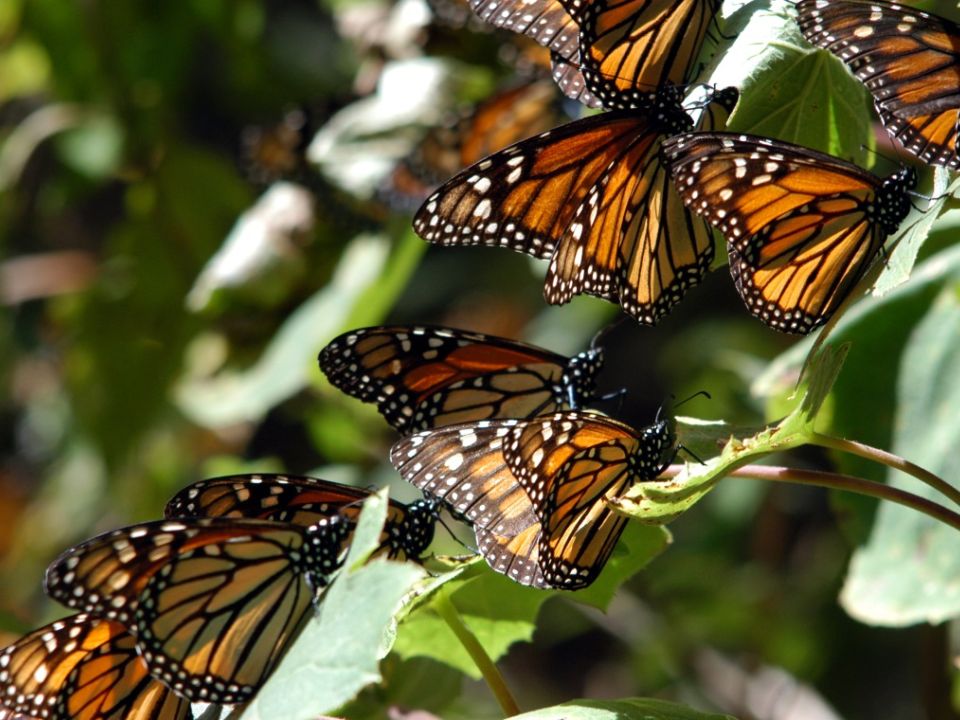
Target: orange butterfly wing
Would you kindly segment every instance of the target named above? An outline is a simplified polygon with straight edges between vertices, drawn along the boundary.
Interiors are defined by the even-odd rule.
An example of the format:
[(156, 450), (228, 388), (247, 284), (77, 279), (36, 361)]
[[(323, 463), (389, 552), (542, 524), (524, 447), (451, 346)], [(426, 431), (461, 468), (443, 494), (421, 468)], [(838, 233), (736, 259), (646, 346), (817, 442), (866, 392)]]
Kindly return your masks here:
[(914, 174), (906, 169), (884, 180), (839, 159), (806, 148), (766, 138), (728, 133), (704, 133), (678, 136), (664, 143), (666, 161), (685, 203), (725, 233), (730, 250), (730, 268), (735, 282), (750, 312), (772, 327), (785, 332), (806, 333), (826, 321), (869, 267), (889, 234), (895, 231), (911, 207), (905, 191), (916, 183)]
[(833, 53), (846, 63), (872, 94), (881, 120), (890, 133), (903, 143), (905, 148), (927, 163), (958, 169), (960, 165), (957, 142), (960, 131), (960, 26), (930, 13), (880, 0), (802, 0), (797, 4), (800, 29), (810, 42)]
[(137, 653), (134, 639), (121, 624), (84, 614), (78, 614), (58, 621), (25, 635), (0, 653), (0, 718), (6, 710), (9, 717), (52, 718), (58, 720), (184, 720), (191, 717), (190, 704), (148, 674), (147, 668)]

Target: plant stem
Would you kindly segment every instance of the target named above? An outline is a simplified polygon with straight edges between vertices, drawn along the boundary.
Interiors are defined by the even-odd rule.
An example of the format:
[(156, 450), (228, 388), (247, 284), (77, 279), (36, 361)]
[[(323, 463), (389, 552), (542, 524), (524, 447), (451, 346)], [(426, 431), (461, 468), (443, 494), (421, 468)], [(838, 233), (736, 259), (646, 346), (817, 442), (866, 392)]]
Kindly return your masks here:
[(960, 506), (960, 490), (932, 473), (896, 455), (855, 441), (838, 438), (814, 432), (812, 439), (813, 444), (847, 452), (888, 466), (913, 476), (944, 495), (956, 504)]
[(459, 640), (478, 668), (500, 705), (505, 717), (519, 714), (519, 708), (497, 667), (486, 652), (475, 636), (465, 624), (445, 589), (441, 588), (437, 593), (435, 599), (435, 607), (438, 613)]
[[(747, 465), (727, 473), (728, 476), (749, 479), (812, 485), (847, 491), (897, 503), (916, 510), (944, 523), (960, 531), (960, 514), (918, 495), (889, 486), (885, 484), (843, 474), (764, 465)], [(676, 465), (666, 469), (663, 476), (672, 477), (679, 473), (682, 466)]]

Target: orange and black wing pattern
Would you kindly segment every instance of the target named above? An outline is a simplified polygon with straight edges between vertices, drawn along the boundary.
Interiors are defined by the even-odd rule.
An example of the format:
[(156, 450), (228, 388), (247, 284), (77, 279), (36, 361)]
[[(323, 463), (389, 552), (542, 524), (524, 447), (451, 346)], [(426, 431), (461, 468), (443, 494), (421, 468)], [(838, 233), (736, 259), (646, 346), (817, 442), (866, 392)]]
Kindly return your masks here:
[[(308, 476), (259, 473), (219, 477), (195, 482), (178, 492), (166, 505), (164, 514), (168, 519), (207, 517), (258, 519), (309, 527), (337, 516), (354, 524), (357, 520), (365, 501), (373, 491)], [(432, 540), (437, 512), (437, 503), (429, 498), (408, 504), (390, 500), (378, 554), (397, 560), (419, 559)]]
[(810, 42), (838, 56), (865, 85), (872, 95), (879, 115), (885, 127), (910, 152), (929, 164), (960, 169), (957, 141), (960, 130), (960, 26), (943, 18), (906, 6), (878, 0), (802, 0), (797, 4), (799, 28)]
[(248, 700), (270, 673), (311, 607), (315, 591), (339, 565), (345, 546), (344, 524), (331, 521), (306, 529), (274, 522), (229, 518), (154, 521), (102, 534), (63, 553), (47, 570), (44, 587), (51, 597), (73, 608), (122, 624), (133, 636), (150, 673), (189, 700), (230, 704)]
[[(428, 241), (444, 245), (484, 245), (507, 248), (550, 260), (543, 296), (552, 304), (563, 304), (577, 294), (588, 293), (620, 304), (624, 311), (643, 324), (656, 324), (708, 271), (715, 253), (710, 228), (686, 208), (660, 163), (660, 144), (664, 138), (693, 128), (693, 121), (679, 105), (679, 91), (673, 87), (648, 96), (649, 111), (615, 111), (579, 120), (517, 144), (465, 170), (447, 183), (425, 203), (414, 219), (414, 229)], [(703, 117), (707, 126), (722, 122), (738, 96), (734, 89), (714, 93)]]
[(720, 5), (719, 0), (565, 0), (568, 11), (580, 28), (580, 53), (579, 64), (588, 88), (608, 109), (629, 107), (630, 95), (634, 90), (649, 90), (669, 85), (685, 85), (693, 80), (697, 72), (701, 48)]
[(435, 326), (382, 326), (355, 330), (341, 335), (324, 348), (319, 355), (319, 365), (333, 386), (363, 401), (376, 403), (383, 418), (401, 433), (483, 419), (522, 418), (588, 402), (594, 397), (596, 376), (603, 362), (600, 349), (591, 349), (570, 358), (537, 347), (499, 337)]
[(672, 455), (673, 433), (667, 422), (659, 422), (638, 434), (633, 428), (593, 413), (563, 412), (528, 420), (481, 422), (421, 432), (397, 443), (391, 451), (391, 460), (404, 477), (425, 491), (434, 493), (476, 525), (478, 546), (491, 567), (521, 583), (546, 588), (577, 589), (591, 584), (601, 571), (620, 536), (625, 522), (608, 508), (606, 501), (620, 495), (630, 484), (655, 478)]
[(678, 136), (664, 143), (665, 160), (685, 203), (722, 231), (728, 240), (732, 276), (750, 312), (780, 332), (807, 333), (830, 318), (875, 258), (888, 235), (896, 231), (911, 208), (907, 193), (916, 183), (915, 173), (905, 168), (885, 180), (837, 158), (796, 145), (762, 137), (724, 133), (701, 133)]
[(616, 499), (635, 483), (656, 479), (673, 456), (674, 438), (671, 425), (664, 419), (638, 432), (632, 427), (596, 413), (565, 412), (529, 421), (514, 430), (503, 454), (514, 475), (530, 497), (542, 526), (539, 551), (539, 564), (546, 583), (551, 587), (576, 590), (592, 583), (606, 564), (625, 526), (626, 519), (609, 508), (607, 501)]
[(79, 614), (57, 621), (25, 635), (0, 653), (0, 718), (38, 718), (54, 720), (186, 720), (192, 717), (189, 702), (152, 677), (137, 652), (135, 640), (121, 624), (86, 614)]

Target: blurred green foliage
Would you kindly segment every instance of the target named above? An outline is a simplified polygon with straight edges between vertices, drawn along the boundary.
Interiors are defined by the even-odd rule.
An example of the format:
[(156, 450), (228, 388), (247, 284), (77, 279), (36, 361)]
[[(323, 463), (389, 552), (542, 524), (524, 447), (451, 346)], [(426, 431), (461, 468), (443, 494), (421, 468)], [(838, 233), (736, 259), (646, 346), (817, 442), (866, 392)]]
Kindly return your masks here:
[[(383, 321), (440, 323), (529, 339), (565, 353), (579, 350), (615, 315), (613, 306), (589, 297), (552, 309), (540, 299), (542, 264), (494, 250), (428, 248), (410, 233), (408, 219), (302, 165), (283, 176), (309, 191), (307, 226), (264, 238), (271, 260), (243, 264), (198, 307), (189, 306), (190, 291), (242, 222), (261, 222), (266, 183), (248, 169), (250, 128), (271, 129), (293, 108), (306, 108), (310, 135), (356, 99), (374, 96), (382, 69), (434, 56), (442, 79), (421, 122), (376, 116), (346, 153), (361, 164), (401, 155), (421, 126), (436, 123), (522, 68), (522, 50), (511, 37), (433, 23), (420, 3), (218, 0), (166, 3), (7, 1), (0, 6), (0, 295), (0, 375), (7, 390), (0, 402), (0, 627), (7, 639), (64, 612), (41, 598), (42, 569), (63, 548), (97, 532), (158, 515), (166, 498), (191, 480), (241, 470), (307, 472), (360, 484), (389, 485), (397, 498), (414, 497), (385, 462), (393, 435), (373, 410), (337, 393), (319, 376), (314, 357), (326, 341), (345, 329)], [(448, 581), (468, 626), (487, 641), (523, 708), (550, 707), (571, 699), (654, 696), (743, 717), (775, 718), (780, 705), (749, 702), (761, 690), (833, 707), (840, 717), (950, 717), (957, 651), (948, 641), (956, 611), (957, 534), (901, 509), (819, 490), (730, 478), (670, 525), (671, 544), (662, 530), (636, 526), (617, 557), (633, 576), (600, 611), (563, 593), (535, 593), (474, 566)], [(956, 483), (958, 345), (956, 215), (929, 213), (910, 280), (882, 297), (865, 297), (836, 325), (830, 343), (850, 342), (849, 355), (818, 420), (818, 429), (897, 452)], [(718, 454), (717, 435), (745, 435), (785, 415), (811, 342), (770, 332), (747, 315), (722, 267), (654, 329), (623, 323), (608, 333), (603, 389), (627, 388), (627, 400), (610, 411), (635, 424), (647, 424), (670, 399), (710, 391), (681, 408), (684, 415), (727, 422), (722, 433), (703, 433), (696, 454)], [(733, 127), (804, 143), (867, 163), (872, 136), (866, 93), (838, 62), (799, 40), (781, 4), (756, 1), (725, 13), (739, 32), (707, 74), (719, 85), (738, 84), (749, 98), (733, 117)], [(493, 717), (498, 710), (467, 664), (425, 602), (396, 633), (396, 652), (380, 660), (368, 642), (356, 665), (372, 682), (347, 709), (348, 717), (384, 718), (390, 708), (425, 709), (447, 718)], [(884, 467), (805, 446), (774, 459), (780, 464), (886, 479)], [(395, 597), (362, 586), (393, 583), (398, 597), (417, 573), (374, 566), (354, 581), (386, 620), (366, 629), (376, 637), (395, 606)], [(613, 717), (622, 707), (596, 704), (557, 711), (565, 717)], [(463, 553), (463, 547), (443, 536), (435, 546), (439, 553)], [(943, 622), (888, 631), (870, 625), (922, 623), (926, 618)], [(374, 617), (348, 597), (340, 611)], [(938, 567), (936, 588), (923, 582), (930, 566)], [(890, 270), (902, 278), (912, 259)], [(649, 710), (633, 699), (629, 712)]]

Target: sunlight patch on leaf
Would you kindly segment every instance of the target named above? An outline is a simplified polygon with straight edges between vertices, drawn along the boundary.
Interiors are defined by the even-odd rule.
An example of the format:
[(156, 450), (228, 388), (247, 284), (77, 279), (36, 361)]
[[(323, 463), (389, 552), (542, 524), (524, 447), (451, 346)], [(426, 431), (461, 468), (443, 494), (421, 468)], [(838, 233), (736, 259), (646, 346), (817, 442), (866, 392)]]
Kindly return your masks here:
[[(377, 322), (406, 283), (424, 245), (410, 232), (397, 244), (384, 235), (360, 235), (348, 244), (330, 281), (296, 310), (281, 327), (256, 363), (244, 371), (224, 370), (211, 377), (186, 376), (174, 391), (178, 405), (194, 422), (207, 427), (222, 427), (261, 419), (270, 409), (302, 389), (320, 374), (316, 367), (316, 354), (323, 345), (339, 333), (352, 318), (362, 316), (365, 321)], [(376, 301), (371, 300), (371, 292), (377, 292)]]
[(730, 130), (769, 136), (807, 146), (851, 160), (863, 161), (865, 157), (862, 145), (870, 142), (869, 97), (863, 85), (847, 71), (841, 62), (828, 53), (815, 49), (804, 40), (797, 27), (793, 5), (780, 0), (772, 3), (769, 10), (751, 2), (730, 15), (725, 32), (737, 32), (736, 38), (710, 74), (708, 82), (718, 87), (737, 86), (741, 91), (741, 100), (730, 120)]

